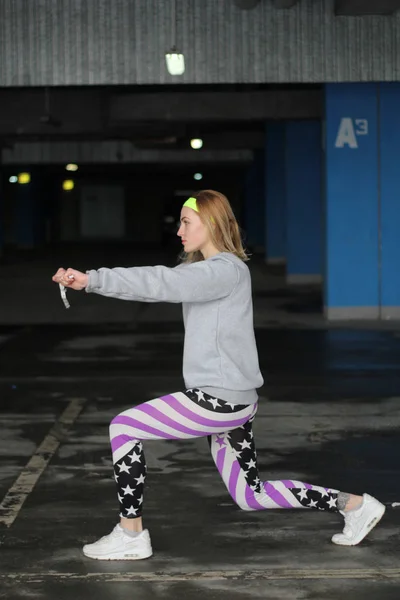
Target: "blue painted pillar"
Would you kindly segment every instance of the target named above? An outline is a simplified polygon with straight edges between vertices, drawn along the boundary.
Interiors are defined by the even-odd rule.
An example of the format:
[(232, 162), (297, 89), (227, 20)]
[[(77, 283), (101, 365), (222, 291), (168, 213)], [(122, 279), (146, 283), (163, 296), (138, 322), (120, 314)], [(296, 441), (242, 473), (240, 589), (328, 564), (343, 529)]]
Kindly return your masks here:
[(286, 126), (286, 150), (285, 154), (286, 172), (286, 239), (287, 283), (314, 283), (322, 281), (322, 185), (322, 138), (320, 121), (287, 121)]
[(377, 84), (355, 84), (326, 84), (325, 89), (325, 117), (326, 121), (325, 166), (326, 205), (325, 209), (326, 231), (325, 267), (325, 313), (328, 319), (379, 319), (379, 256), (378, 233), (378, 121)]
[(400, 319), (400, 279), (399, 274), (400, 240), (399, 228), (400, 220), (400, 168), (399, 164), (400, 148), (400, 83), (384, 83), (379, 85), (380, 153), (380, 196), (379, 200), (380, 208), (381, 268), (380, 285), (381, 319)]
[(245, 223), (246, 237), (245, 242), (254, 252), (264, 252), (264, 216), (265, 212), (264, 199), (264, 151), (257, 151), (254, 160), (250, 166), (246, 175), (245, 188)]
[(266, 124), (265, 161), (265, 233), (266, 261), (270, 264), (284, 264), (286, 260), (286, 232), (285, 209), (286, 204), (285, 195), (285, 126), (284, 122), (271, 122)]

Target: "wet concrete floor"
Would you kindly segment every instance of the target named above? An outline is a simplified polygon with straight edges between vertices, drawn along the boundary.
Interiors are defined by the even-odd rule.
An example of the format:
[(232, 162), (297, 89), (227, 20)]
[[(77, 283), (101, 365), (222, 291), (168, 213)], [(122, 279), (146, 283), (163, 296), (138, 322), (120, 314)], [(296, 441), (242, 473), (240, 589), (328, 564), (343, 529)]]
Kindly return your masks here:
[[(334, 547), (329, 538), (343, 527), (340, 516), (309, 510), (244, 512), (234, 505), (215, 469), (205, 440), (148, 442), (145, 449), (149, 469), (145, 499), (145, 525), (150, 529), (155, 557), (142, 562), (96, 562), (82, 556), (81, 546), (109, 532), (118, 518), (108, 439), (108, 422), (123, 409), (156, 396), (181, 389), (182, 325), (178, 306), (142, 305), (133, 307), (130, 321), (77, 323), (61, 306), (57, 323), (0, 326), (0, 408), (2, 428), (0, 439), (0, 497), (10, 498), (10, 489), (45, 439), (47, 445), (28, 469), (28, 475), (42, 473), (22, 504), (22, 490), (14, 490), (14, 501), (0, 512), (0, 597), (9, 600), (25, 599), (138, 598), (239, 600), (257, 598), (301, 600), (329, 600), (345, 594), (354, 600), (400, 598), (399, 537), (400, 511), (389, 507), (382, 522), (360, 546), (353, 548)], [(345, 327), (327, 328), (282, 321), (271, 323), (271, 314), (262, 314), (262, 292), (255, 285), (257, 338), (265, 385), (260, 391), (260, 407), (254, 427), (261, 473), (264, 479), (297, 479), (356, 493), (369, 492), (388, 504), (400, 500), (399, 456), (400, 452), (400, 339), (398, 330), (375, 331)], [(77, 304), (78, 295), (71, 296), (71, 304)], [(115, 311), (119, 302), (110, 301)]]

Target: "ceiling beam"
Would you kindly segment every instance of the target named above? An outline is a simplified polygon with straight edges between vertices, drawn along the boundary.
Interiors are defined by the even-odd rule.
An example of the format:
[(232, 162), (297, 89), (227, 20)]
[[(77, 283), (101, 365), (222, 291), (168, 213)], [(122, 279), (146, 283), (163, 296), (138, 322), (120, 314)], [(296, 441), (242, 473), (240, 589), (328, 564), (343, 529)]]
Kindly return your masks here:
[(249, 10), (253, 9), (258, 5), (260, 0), (233, 0), (234, 4), (239, 8), (243, 10)]
[(245, 121), (275, 119), (306, 118), (321, 118), (323, 104), (322, 91), (318, 89), (302, 90), (279, 90), (244, 92), (200, 92), (196, 93), (186, 92), (147, 94), (112, 94), (110, 101), (110, 119), (112, 123), (164, 119), (177, 122), (231, 121), (240, 120)]
[(296, 5), (298, 0), (273, 0), (274, 4), (274, 7), (278, 9), (288, 9), (293, 7)]
[(125, 138), (130, 140), (132, 132), (139, 137), (145, 137), (149, 132), (157, 136), (169, 135), (171, 130), (170, 123), (176, 123), (174, 133), (180, 135), (180, 129), (192, 123), (239, 121), (250, 122), (271, 119), (321, 118), (323, 110), (322, 90), (318, 89), (292, 90), (278, 89), (262, 91), (224, 92), (193, 92), (187, 91), (140, 93), (134, 92), (102, 94), (100, 90), (56, 90), (51, 95), (51, 113), (58, 125), (46, 124), (42, 118), (44, 114), (43, 93), (39, 90), (0, 90), (0, 136), (13, 136), (27, 139), (37, 135), (52, 138), (65, 138), (82, 135)]
[(2, 148), (2, 164), (9, 165), (24, 165), (57, 164), (64, 165), (70, 162), (81, 164), (169, 164), (190, 164), (198, 166), (205, 164), (244, 164), (252, 161), (254, 153), (250, 150), (203, 150), (199, 151), (187, 150), (138, 150), (128, 142), (111, 140), (100, 142), (31, 142), (17, 143), (9, 148)]
[(400, 0), (335, 0), (335, 14), (338, 16), (355, 16), (378, 15), (392, 15), (395, 11), (400, 9)]

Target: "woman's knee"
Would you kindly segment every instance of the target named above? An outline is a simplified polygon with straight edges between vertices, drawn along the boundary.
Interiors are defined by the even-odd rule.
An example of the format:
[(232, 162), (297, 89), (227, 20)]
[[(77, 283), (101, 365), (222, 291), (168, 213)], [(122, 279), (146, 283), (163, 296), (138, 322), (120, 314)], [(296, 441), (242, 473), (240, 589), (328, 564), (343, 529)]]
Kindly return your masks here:
[(109, 428), (110, 437), (114, 437), (119, 434), (118, 433), (120, 430), (122, 434), (122, 431), (123, 423), (121, 418), (123, 415), (123, 413), (121, 413), (117, 415), (110, 421)]
[(133, 419), (131, 410), (128, 416), (126, 411), (115, 416), (111, 421), (109, 427), (110, 438), (112, 439), (119, 435), (123, 435), (127, 436), (130, 440), (141, 440), (141, 431), (136, 427), (134, 422), (132, 422), (128, 419)]
[(248, 504), (245, 500), (239, 500), (235, 499), (234, 498), (235, 502), (240, 509), (244, 511), (251, 511), (253, 510)]

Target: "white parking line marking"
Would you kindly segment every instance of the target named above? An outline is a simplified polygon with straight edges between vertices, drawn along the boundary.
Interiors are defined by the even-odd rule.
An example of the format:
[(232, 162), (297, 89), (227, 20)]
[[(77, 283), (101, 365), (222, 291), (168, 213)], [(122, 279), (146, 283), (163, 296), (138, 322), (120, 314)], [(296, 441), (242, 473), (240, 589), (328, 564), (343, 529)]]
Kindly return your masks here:
[(73, 398), (70, 402), (62, 414), (52, 427), (46, 436), (5, 496), (0, 505), (0, 524), (10, 527), (17, 517), (24, 503), (36, 484), (60, 445), (62, 439), (79, 416), (86, 401), (84, 398)]
[(163, 572), (147, 572), (87, 573), (71, 573), (50, 571), (50, 572), (9, 573), (0, 575), (0, 581), (28, 583), (57, 580), (62, 581), (81, 581), (97, 583), (130, 582), (164, 582), (214, 580), (290, 580), (349, 579), (398, 579), (400, 575), (400, 568), (339, 569), (294, 569), (277, 567), (270, 569), (250, 571), (252, 570), (205, 571), (166, 573), (164, 568)]

